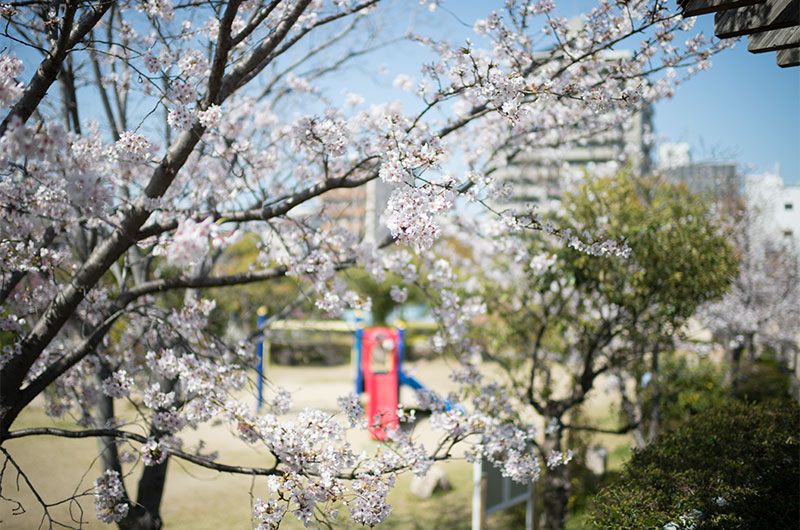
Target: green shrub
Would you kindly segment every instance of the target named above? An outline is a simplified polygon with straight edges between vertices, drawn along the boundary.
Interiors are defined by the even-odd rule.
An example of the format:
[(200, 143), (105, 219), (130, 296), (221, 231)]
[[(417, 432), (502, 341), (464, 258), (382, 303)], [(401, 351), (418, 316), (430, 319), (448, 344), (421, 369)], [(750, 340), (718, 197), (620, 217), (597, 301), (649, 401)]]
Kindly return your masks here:
[(790, 373), (781, 362), (777, 360), (773, 352), (767, 352), (754, 361), (743, 364), (741, 377), (735, 396), (750, 401), (766, 401), (770, 399), (785, 397), (789, 395), (791, 384), (791, 377)]
[(653, 444), (634, 454), (617, 481), (600, 492), (595, 499), (590, 520), (598, 528), (626, 529), (661, 528), (780, 529), (796, 528), (800, 517), (800, 445), (797, 440), (800, 429), (800, 407), (794, 401), (777, 401), (758, 403), (731, 401), (725, 405), (697, 414), (676, 430), (662, 435)]

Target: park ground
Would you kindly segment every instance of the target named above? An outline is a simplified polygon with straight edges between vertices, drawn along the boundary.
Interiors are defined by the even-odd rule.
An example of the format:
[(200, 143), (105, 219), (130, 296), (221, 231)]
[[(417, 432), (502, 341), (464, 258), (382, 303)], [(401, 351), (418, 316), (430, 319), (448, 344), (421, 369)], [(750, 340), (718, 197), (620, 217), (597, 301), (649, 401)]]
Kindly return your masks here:
[[(96, 519), (91, 485), (101, 472), (97, 458), (97, 447), (94, 439), (65, 439), (48, 436), (38, 436), (11, 440), (7, 445), (8, 451), (24, 471), (45, 502), (52, 503), (77, 495), (77, 501), (51, 507), (50, 512), (57, 521), (68, 522), (73, 519), (83, 521), (82, 529), (110, 528)], [(189, 529), (250, 528), (252, 499), (267, 495), (265, 480), (224, 474), (173, 459), (170, 463), (161, 512), (166, 529)], [(436, 528), (465, 529), (470, 528), (472, 492), (472, 465), (461, 458), (463, 451), (456, 448), (454, 460), (436, 464), (443, 468), (452, 486), (450, 491), (436, 493), (428, 499), (419, 499), (410, 492), (411, 473), (401, 474), (388, 500), (395, 508), (383, 528), (421, 529)], [(352, 391), (353, 374), (349, 365), (328, 367), (271, 366), (267, 376), (293, 394), (293, 413), (309, 407), (336, 412), (335, 398)], [(235, 438), (224, 423), (204, 426), (183, 436), (187, 448), (202, 438), (206, 443), (206, 451), (219, 450), (219, 462), (242, 465), (263, 466), (269, 461), (266, 453)], [(2, 486), (2, 496), (20, 500), (27, 512), (14, 516), (12, 503), (0, 500), (0, 527), (12, 529), (30, 529), (39, 527), (43, 514), (42, 508), (16, 473), (7, 471)], [(424, 383), (441, 392), (448, 390), (450, 368), (445, 360), (408, 362), (407, 370)], [(583, 413), (610, 425), (615, 419), (615, 407), (611, 395), (596, 390)], [(599, 435), (591, 441), (605, 445), (609, 450), (609, 470), (618, 469), (628, 454), (629, 438), (625, 436)], [(53, 420), (45, 416), (40, 407), (33, 407), (22, 413), (14, 429), (38, 426), (75, 427), (73, 422)], [(424, 418), (417, 422), (415, 429), (427, 447), (432, 447), (437, 439)], [(350, 440), (357, 450), (375, 448), (378, 444), (362, 432), (351, 432)], [(502, 512), (488, 517), (488, 528), (508, 528), (513, 514)], [(304, 527), (292, 516), (286, 516), (282, 528), (294, 529)], [(134, 492), (138, 469), (125, 480), (128, 490)], [(345, 516), (346, 508), (342, 507), (340, 520), (335, 527), (348, 528)], [(414, 403), (410, 395), (403, 390), (401, 401)], [(580, 528), (580, 516), (571, 521), (568, 527)]]

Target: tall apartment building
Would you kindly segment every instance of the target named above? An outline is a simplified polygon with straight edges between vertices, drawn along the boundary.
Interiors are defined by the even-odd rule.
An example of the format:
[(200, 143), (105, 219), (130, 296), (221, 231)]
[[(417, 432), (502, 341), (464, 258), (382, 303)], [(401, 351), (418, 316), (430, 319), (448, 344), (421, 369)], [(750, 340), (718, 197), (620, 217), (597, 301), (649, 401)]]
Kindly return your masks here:
[(362, 240), (370, 242), (378, 242), (388, 235), (388, 229), (380, 222), (380, 217), (387, 204), (391, 189), (388, 185), (378, 179), (374, 179), (363, 186), (331, 190), (321, 196), (322, 203), (325, 211), (337, 224), (349, 230), (355, 234)]
[(494, 203), (494, 207), (501, 210), (509, 208), (518, 209), (532, 203), (547, 210), (549, 203), (560, 201), (571, 184), (585, 176), (591, 177), (599, 168), (612, 162), (623, 168), (627, 163), (636, 174), (643, 174), (650, 171), (651, 163), (648, 137), (652, 127), (652, 111), (648, 108), (636, 113), (623, 125), (595, 136), (590, 140), (577, 145), (555, 149), (532, 149), (516, 157), (513, 162), (495, 173), (496, 177), (512, 187), (513, 195), (501, 203)]
[[(535, 148), (518, 155), (506, 166), (495, 173), (496, 177), (511, 187), (513, 193), (507, 200), (492, 204), (497, 209), (520, 209), (532, 203), (543, 209), (547, 209), (551, 203), (560, 201), (570, 185), (586, 176), (596, 174), (602, 167), (611, 163), (620, 168), (629, 165), (632, 171), (638, 174), (648, 173), (651, 165), (649, 138), (652, 127), (652, 108), (645, 108), (635, 113), (622, 125), (595, 134), (572, 145), (554, 148)], [(604, 60), (612, 61), (625, 60), (633, 55), (628, 50), (608, 50), (603, 53)], [(584, 23), (581, 19), (575, 18), (569, 24), (578, 26)]]

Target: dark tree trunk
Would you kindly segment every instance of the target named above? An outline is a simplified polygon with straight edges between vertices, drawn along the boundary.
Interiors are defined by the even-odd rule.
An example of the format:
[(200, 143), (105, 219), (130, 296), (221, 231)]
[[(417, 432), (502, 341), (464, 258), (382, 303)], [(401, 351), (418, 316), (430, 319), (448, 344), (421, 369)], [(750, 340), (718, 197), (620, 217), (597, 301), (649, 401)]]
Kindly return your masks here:
[(756, 351), (754, 333), (750, 333), (745, 336), (745, 348), (748, 354), (748, 361), (752, 363), (756, 361)]
[(659, 351), (657, 347), (652, 351), (651, 370), (651, 377), (650, 384), (653, 385), (652, 400), (652, 405), (647, 437), (647, 444), (652, 443), (658, 435), (660, 431), (661, 409), (660, 410), (661, 400), (661, 385), (660, 378)]
[[(567, 465), (558, 465), (551, 469), (547, 467), (542, 482), (542, 511), (540, 521), (540, 530), (561, 530), (565, 524), (570, 491), (569, 469)], [(560, 426), (560, 417), (558, 426), (553, 432), (546, 434), (543, 448), (545, 453), (545, 458), (554, 451), (563, 451), (562, 444), (562, 430)], [(546, 425), (550, 424), (551, 417), (545, 417)]]
[[(129, 510), (127, 516), (116, 524), (122, 530), (159, 530), (162, 526), (160, 515), (160, 505), (165, 484), (168, 459), (161, 464), (149, 467), (145, 467), (138, 484), (137, 501), (133, 502), (123, 483), (123, 488), (129, 504)], [(98, 442), (103, 469), (116, 471), (123, 476), (116, 439), (108, 437), (99, 437)], [(96, 408), (98, 427), (102, 427), (111, 419), (115, 417), (113, 398), (103, 395), (98, 400)], [(97, 375), (98, 385), (113, 372), (106, 368), (101, 368)]]
[(734, 397), (738, 392), (738, 388), (741, 381), (741, 364), (742, 356), (746, 348), (746, 341), (743, 340), (742, 342), (737, 344), (730, 352), (730, 362), (731, 362), (729, 379), (731, 392)]
[[(103, 470), (112, 470), (117, 472), (123, 476), (116, 440), (114, 437), (99, 437), (97, 440)], [(96, 421), (98, 429), (106, 426), (108, 421), (115, 417), (113, 398), (105, 395), (101, 394), (97, 400), (96, 409)], [(96, 376), (98, 387), (101, 383), (111, 372), (101, 367)], [(125, 491), (126, 497), (129, 496)]]
[[(160, 507), (163, 496), (169, 457), (163, 463), (153, 466), (145, 467), (139, 480), (136, 505), (132, 505), (128, 515), (119, 525), (122, 530), (159, 530), (162, 526), (162, 521), (160, 517)], [(169, 392), (173, 390), (176, 384), (175, 380), (158, 379), (163, 392)], [(150, 433), (156, 437), (165, 434), (154, 429)]]
[(162, 526), (162, 521), (160, 517), (160, 505), (165, 484), (168, 458), (163, 463), (145, 468), (139, 481), (136, 504), (131, 506), (125, 519), (117, 524), (121, 530), (159, 530)]

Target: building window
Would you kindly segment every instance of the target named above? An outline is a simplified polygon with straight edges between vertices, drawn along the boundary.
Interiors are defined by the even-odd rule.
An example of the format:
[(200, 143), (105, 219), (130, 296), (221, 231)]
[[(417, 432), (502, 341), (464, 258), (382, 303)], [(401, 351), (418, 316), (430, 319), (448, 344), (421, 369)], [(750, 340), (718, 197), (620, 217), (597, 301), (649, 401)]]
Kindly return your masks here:
[(792, 230), (784, 230), (783, 232), (783, 236), (787, 238), (788, 238), (792, 237), (793, 233)]
[(784, 204), (785, 211), (786, 210), (793, 210), (793, 203), (788, 203), (788, 202)]

